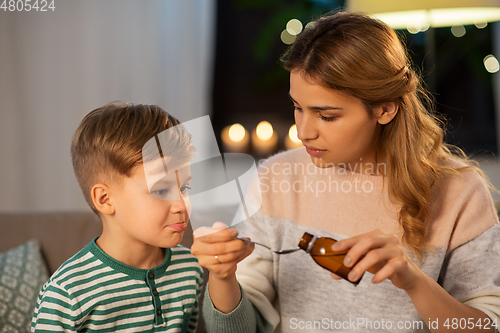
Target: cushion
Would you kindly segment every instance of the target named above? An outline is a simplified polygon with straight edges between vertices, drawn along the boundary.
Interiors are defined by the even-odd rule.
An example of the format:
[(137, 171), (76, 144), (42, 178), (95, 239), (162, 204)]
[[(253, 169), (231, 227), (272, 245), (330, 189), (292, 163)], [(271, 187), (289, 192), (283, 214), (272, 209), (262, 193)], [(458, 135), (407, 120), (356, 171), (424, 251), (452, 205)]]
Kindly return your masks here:
[(39, 292), (42, 286), (48, 279), (48, 271), (40, 250), (40, 243), (34, 239), (24, 244), (8, 251), (0, 254), (0, 332), (30, 332), (32, 318)]

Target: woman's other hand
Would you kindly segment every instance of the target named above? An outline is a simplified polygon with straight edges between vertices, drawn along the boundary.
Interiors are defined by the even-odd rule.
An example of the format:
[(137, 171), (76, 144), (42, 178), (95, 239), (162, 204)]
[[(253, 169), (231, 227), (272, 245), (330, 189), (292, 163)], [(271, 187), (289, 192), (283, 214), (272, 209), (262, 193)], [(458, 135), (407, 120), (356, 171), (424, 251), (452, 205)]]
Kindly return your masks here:
[(235, 275), (237, 264), (254, 251), (254, 244), (236, 239), (238, 235), (237, 230), (230, 228), (222, 222), (215, 222), (211, 228), (203, 227), (199, 228), (194, 231), (194, 240), (191, 249), (192, 254), (197, 257), (199, 264), (209, 270), (213, 278), (223, 280)]
[[(401, 241), (397, 236), (387, 234), (378, 229), (377, 230), (350, 238), (339, 241), (332, 246), (332, 250), (337, 251), (349, 250), (344, 260), (345, 267), (353, 267), (348, 277), (350, 281), (357, 281), (366, 270), (373, 274), (372, 283), (376, 284), (388, 279), (398, 288), (408, 291), (416, 287), (418, 283), (425, 275), (415, 263), (410, 258), (405, 251)], [(337, 275), (331, 274), (335, 279), (339, 279)]]

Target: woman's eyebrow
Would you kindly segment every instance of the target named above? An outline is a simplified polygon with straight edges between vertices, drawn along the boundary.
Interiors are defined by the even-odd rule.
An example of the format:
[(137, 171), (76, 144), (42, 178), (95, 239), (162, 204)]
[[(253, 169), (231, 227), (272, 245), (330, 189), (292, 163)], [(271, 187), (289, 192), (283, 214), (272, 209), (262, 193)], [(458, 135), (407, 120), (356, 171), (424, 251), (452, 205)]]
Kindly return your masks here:
[[(343, 108), (330, 106), (311, 106), (307, 108), (316, 111), (330, 111), (334, 110), (341, 111), (343, 110)], [(289, 92), (288, 94), (289, 98), (296, 104), (301, 105), (295, 101), (291, 96)]]
[(325, 106), (312, 106), (308, 109), (319, 111), (330, 111), (334, 110), (341, 111), (344, 109), (339, 107)]

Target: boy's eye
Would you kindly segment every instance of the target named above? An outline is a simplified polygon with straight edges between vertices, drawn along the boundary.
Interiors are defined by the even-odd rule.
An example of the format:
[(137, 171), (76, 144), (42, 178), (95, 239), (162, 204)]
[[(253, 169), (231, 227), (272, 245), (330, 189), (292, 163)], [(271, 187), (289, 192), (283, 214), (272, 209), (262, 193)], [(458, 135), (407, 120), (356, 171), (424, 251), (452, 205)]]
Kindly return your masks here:
[(154, 193), (161, 196), (162, 195), (164, 195), (169, 192), (168, 191), (167, 189), (162, 189), (160, 190), (155, 191), (152, 193)]

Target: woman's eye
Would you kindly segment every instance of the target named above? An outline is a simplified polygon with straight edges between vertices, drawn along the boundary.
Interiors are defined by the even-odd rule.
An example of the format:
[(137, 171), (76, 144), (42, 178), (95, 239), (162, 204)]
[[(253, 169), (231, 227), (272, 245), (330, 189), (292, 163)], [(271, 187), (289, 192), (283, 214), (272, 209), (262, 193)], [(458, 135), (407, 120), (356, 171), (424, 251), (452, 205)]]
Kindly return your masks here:
[(187, 193), (187, 191), (191, 189), (191, 187), (187, 185), (181, 187), (181, 192), (183, 193)]
[(333, 121), (337, 118), (339, 117), (337, 116), (327, 117), (320, 115), (319, 114), (320, 119), (326, 121)]
[(293, 111), (301, 112), (303, 110), (299, 107), (294, 105), (292, 107)]

